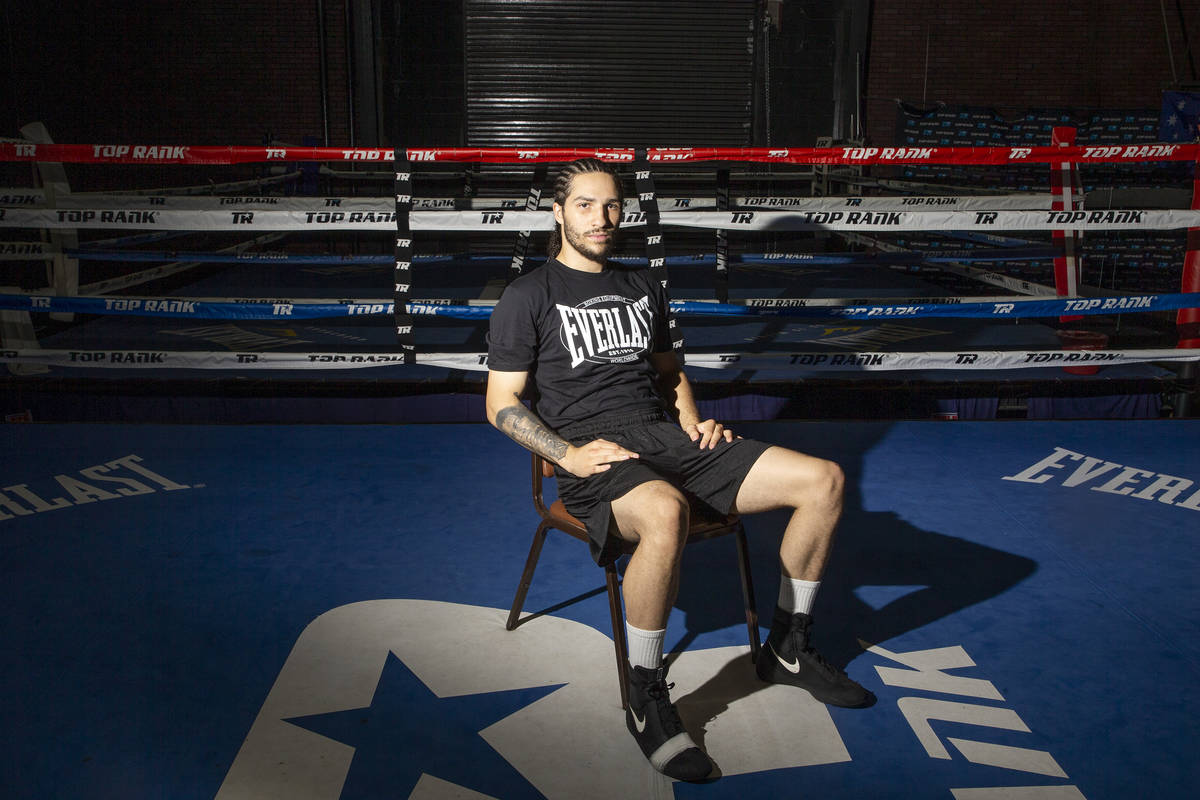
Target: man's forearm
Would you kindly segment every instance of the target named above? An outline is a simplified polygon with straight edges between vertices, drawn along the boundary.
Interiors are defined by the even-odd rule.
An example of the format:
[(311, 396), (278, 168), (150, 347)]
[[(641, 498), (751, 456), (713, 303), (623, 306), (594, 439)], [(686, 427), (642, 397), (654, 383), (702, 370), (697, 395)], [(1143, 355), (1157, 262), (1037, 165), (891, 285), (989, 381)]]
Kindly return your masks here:
[(501, 409), (495, 413), (495, 426), (502, 432), (527, 449), (552, 461), (558, 463), (567, 452), (569, 445), (534, 414), (521, 404), (514, 404)]
[(695, 424), (701, 421), (690, 385), (684, 373), (680, 370), (667, 377), (660, 385), (664, 396), (680, 425), (685, 428), (691, 424)]

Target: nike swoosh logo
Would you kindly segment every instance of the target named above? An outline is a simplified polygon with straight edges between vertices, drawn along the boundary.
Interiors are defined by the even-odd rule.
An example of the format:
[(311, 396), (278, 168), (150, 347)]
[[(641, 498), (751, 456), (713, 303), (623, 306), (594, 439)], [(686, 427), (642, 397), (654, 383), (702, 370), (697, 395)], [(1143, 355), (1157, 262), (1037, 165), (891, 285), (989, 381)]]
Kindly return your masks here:
[(779, 663), (790, 672), (797, 675), (799, 671), (799, 666), (798, 659), (794, 661), (786, 661), (776, 652), (772, 644), (768, 642), (768, 646)]
[(646, 721), (645, 717), (639, 717), (637, 713), (631, 709), (630, 710), (633, 717), (636, 729), (639, 733), (644, 732)]

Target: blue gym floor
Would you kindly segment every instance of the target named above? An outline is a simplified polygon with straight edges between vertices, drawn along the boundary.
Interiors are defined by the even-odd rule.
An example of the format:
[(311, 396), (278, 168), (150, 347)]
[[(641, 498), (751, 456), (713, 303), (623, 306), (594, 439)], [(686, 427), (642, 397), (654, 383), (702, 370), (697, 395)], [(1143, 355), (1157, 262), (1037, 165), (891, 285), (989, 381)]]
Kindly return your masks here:
[[(717, 540), (690, 547), (667, 641), (680, 713), (719, 765), (722, 777), (703, 785), (672, 784), (650, 770), (623, 726), (601, 573), (577, 541), (551, 533), (525, 610), (540, 614), (509, 633), (503, 626), (534, 527), (526, 453), (486, 425), (304, 426), (0, 425), (0, 562), (7, 596), (1, 614), (4, 752), (0, 783), (9, 798), (497, 798), (752, 797), (1163, 800), (1193, 798), (1200, 775), (1200, 601), (1196, 536), (1200, 528), (1200, 421), (752, 423), (739, 432), (838, 460), (850, 485), (839, 543), (816, 606), (818, 646), (880, 698), (869, 710), (826, 708), (798, 689), (758, 684), (749, 663), (732, 540)], [(784, 518), (776, 514), (747, 519), (760, 617), (769, 620), (778, 583), (774, 553)]]

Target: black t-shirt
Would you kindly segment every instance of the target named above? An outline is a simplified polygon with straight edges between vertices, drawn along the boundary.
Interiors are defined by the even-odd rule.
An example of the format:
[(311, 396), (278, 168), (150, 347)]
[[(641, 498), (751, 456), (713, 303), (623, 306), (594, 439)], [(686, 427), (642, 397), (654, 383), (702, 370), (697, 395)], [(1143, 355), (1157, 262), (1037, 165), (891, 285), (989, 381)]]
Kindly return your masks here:
[(614, 414), (660, 409), (664, 406), (655, 386), (656, 372), (647, 355), (671, 350), (666, 290), (646, 270), (610, 262), (600, 274), (574, 270), (553, 259), (507, 286), (490, 319), (488, 367), (498, 371), (529, 371), (539, 394), (537, 414), (552, 428)]

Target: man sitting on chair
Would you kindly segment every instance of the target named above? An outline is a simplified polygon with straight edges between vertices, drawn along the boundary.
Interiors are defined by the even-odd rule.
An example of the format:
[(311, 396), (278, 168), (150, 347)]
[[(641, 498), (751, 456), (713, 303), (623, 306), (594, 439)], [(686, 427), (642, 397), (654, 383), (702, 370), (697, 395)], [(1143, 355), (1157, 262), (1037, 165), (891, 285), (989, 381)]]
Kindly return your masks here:
[[(822, 658), (809, 644), (810, 613), (842, 508), (843, 474), (835, 463), (737, 436), (714, 420), (701, 420), (689, 383), (671, 347), (666, 290), (643, 269), (608, 261), (623, 208), (623, 191), (616, 171), (602, 161), (583, 159), (566, 165), (555, 182), (553, 211), (557, 225), (550, 242), (550, 261), (508, 285), (490, 320), (486, 406), (489, 422), (521, 445), (555, 463), (560, 497), (569, 512), (586, 524), (595, 558), (601, 565), (615, 557), (614, 538), (637, 542), (622, 580), (628, 633), (630, 695), (626, 724), (655, 769), (681, 780), (704, 780), (713, 764), (687, 734), (669, 697), (662, 658), (666, 622), (677, 592), (682, 551), (689, 527), (689, 494), (721, 513), (752, 513), (781, 508), (794, 509), (781, 543), (781, 593), (767, 642), (756, 669), (763, 681), (801, 686), (823, 702), (852, 708), (871, 705), (875, 696)], [(532, 378), (539, 396), (535, 416), (519, 399)]]

